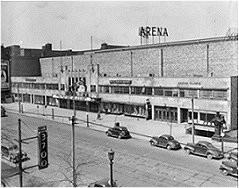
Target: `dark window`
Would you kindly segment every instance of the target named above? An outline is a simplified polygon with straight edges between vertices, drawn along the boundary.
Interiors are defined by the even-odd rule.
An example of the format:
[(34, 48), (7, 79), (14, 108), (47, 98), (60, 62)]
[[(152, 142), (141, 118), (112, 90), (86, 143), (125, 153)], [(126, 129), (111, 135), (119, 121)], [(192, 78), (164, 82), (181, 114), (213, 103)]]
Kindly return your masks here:
[(212, 98), (212, 90), (200, 90), (199, 95), (200, 93), (200, 98), (204, 98), (208, 99)]
[(65, 85), (63, 84), (61, 84), (60, 88), (61, 86), (61, 90), (64, 90), (65, 89)]
[(131, 94), (134, 94), (139, 95), (143, 93), (144, 91), (143, 87), (131, 87)]
[(91, 92), (96, 92), (96, 85), (91, 85), (90, 88), (91, 88)]
[(180, 97), (185, 97), (185, 93), (184, 90), (180, 90)]
[(125, 94), (129, 94), (129, 87), (123, 86), (112, 86), (111, 89), (111, 93), (116, 93)]
[(68, 80), (68, 84), (70, 87), (71, 83), (71, 78), (69, 76)]
[(165, 96), (172, 96), (172, 91), (170, 90), (165, 90)]
[(219, 91), (221, 90), (214, 90), (213, 93), (213, 98), (215, 99), (219, 99), (226, 100), (227, 98), (227, 92), (228, 91), (224, 90)]
[(178, 90), (173, 90), (172, 93), (173, 98), (174, 97), (178, 97)]
[(58, 90), (58, 84), (46, 84), (46, 89), (51, 90)]
[(145, 94), (148, 95), (152, 95), (152, 88), (150, 87), (146, 87), (145, 90)]
[(154, 88), (154, 95), (164, 96), (163, 95), (163, 89), (161, 88)]
[(196, 89), (186, 89), (184, 90), (180, 90), (180, 97), (193, 98), (191, 97), (195, 98), (198, 98), (197, 91)]

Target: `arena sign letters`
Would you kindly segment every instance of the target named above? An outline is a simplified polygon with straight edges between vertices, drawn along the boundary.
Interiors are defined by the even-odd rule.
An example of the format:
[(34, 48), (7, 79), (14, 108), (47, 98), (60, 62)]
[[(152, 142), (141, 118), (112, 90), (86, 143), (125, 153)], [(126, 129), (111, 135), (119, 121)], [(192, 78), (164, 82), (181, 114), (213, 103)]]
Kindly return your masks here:
[(145, 37), (154, 36), (168, 36), (168, 33), (167, 28), (157, 27), (151, 27), (148, 26), (144, 27), (139, 27), (139, 36)]

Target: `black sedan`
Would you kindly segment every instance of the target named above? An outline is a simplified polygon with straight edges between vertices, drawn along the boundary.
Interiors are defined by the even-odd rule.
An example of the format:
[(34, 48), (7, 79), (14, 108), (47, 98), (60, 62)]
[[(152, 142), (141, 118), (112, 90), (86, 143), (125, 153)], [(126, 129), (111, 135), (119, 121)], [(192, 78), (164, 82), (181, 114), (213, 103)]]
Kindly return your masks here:
[(175, 149), (180, 149), (181, 147), (180, 143), (176, 140), (175, 140), (173, 136), (169, 135), (164, 134), (166, 135), (162, 135), (158, 137), (155, 136), (149, 141), (151, 146), (155, 146), (164, 147), (168, 149), (168, 150)]
[(208, 158), (209, 159), (215, 158), (219, 159), (224, 157), (223, 152), (222, 152), (217, 148), (210, 143), (211, 142), (203, 141), (199, 141), (199, 142), (195, 144), (196, 143), (187, 143), (187, 144), (184, 148), (185, 152), (188, 154), (194, 154), (204, 156)]
[(222, 164), (221, 164), (219, 169), (223, 175), (226, 175), (224, 176), (231, 174), (229, 175), (238, 176), (238, 163), (234, 161), (235, 162), (229, 161), (222, 161)]
[(224, 154), (225, 158), (226, 158), (231, 161), (234, 162), (232, 161), (237, 162), (238, 160), (238, 148), (235, 148), (229, 151)]
[(113, 185), (111, 186), (110, 180), (107, 178), (103, 178), (105, 179), (99, 180), (97, 181), (89, 184), (88, 187), (118, 187), (116, 181), (113, 180)]
[(106, 131), (106, 135), (109, 136), (119, 138), (119, 139), (124, 138), (131, 138), (131, 137), (130, 133), (126, 127), (118, 126), (114, 126), (116, 127), (110, 128)]

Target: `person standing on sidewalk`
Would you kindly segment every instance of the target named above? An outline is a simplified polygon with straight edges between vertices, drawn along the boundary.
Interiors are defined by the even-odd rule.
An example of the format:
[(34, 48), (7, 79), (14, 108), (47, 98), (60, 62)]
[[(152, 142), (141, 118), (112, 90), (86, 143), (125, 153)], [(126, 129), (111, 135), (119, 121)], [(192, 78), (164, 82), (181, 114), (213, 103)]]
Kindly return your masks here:
[(101, 120), (101, 116), (100, 111), (98, 111), (97, 116), (97, 120)]

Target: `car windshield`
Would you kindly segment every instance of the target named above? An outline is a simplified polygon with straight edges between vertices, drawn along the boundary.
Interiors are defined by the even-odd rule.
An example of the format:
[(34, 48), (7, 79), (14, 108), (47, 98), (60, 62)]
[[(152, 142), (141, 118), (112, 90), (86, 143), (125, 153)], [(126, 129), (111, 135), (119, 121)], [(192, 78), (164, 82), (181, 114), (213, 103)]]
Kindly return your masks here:
[(121, 127), (121, 130), (126, 131), (127, 131), (127, 128), (125, 127)]
[(211, 149), (215, 149), (217, 148), (210, 143), (208, 143), (204, 145), (206, 146), (206, 147)]
[(235, 149), (231, 151), (232, 153), (237, 154), (238, 154), (238, 149)]
[(169, 136), (168, 139), (169, 140), (174, 140), (173, 136)]

